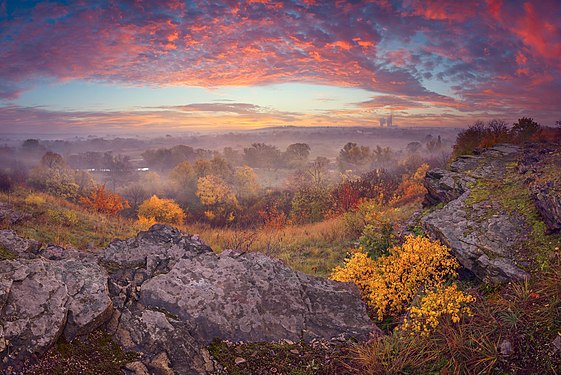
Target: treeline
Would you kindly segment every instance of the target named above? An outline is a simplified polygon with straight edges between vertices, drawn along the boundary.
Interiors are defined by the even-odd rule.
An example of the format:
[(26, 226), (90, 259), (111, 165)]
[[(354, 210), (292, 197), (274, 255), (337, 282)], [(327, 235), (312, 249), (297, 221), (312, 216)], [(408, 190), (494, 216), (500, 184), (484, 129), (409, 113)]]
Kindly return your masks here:
[[(436, 166), (447, 159), (437, 154), (430, 154), (429, 144), (441, 141), (437, 138), (426, 140), (425, 144), (410, 144), (402, 153), (378, 146), (372, 148), (354, 143), (348, 143), (342, 147), (335, 161), (320, 156), (310, 161), (311, 147), (304, 143), (294, 143), (282, 151), (275, 146), (257, 142), (241, 151), (225, 148), (221, 152), (198, 149), (183, 145), (146, 151), (141, 154), (151, 171), (138, 172), (129, 157), (106, 152), (87, 152), (64, 157), (47, 149), (37, 140), (26, 140), (18, 150), (11, 150), (11, 157), (15, 160), (23, 155), (36, 157), (42, 154), (38, 163), (27, 170), (20, 179), (12, 179), (16, 170), (6, 170), (2, 179), (8, 189), (10, 184), (26, 184), (33, 188), (82, 204), (92, 209), (109, 214), (118, 214), (141, 220), (147, 224), (158, 221), (177, 224), (190, 221), (205, 222), (215, 226), (232, 225), (242, 227), (268, 226), (273, 227), (319, 221), (353, 210), (366, 201), (374, 199), (382, 204), (406, 200), (420, 191), (419, 186), (411, 190), (411, 182), (424, 161)], [(262, 186), (258, 173), (262, 169), (273, 171), (280, 168), (290, 171), (282, 186), (275, 188)], [(88, 170), (95, 170), (97, 182)], [(429, 153), (421, 157), (420, 152)]]
[(480, 121), (476, 121), (465, 130), (459, 133), (453, 149), (452, 157), (454, 158), (460, 155), (471, 154), (479, 148), (487, 148), (500, 143), (512, 143), (517, 144), (529, 141), (539, 142), (544, 141), (561, 141), (561, 120), (555, 122), (555, 127), (547, 127), (537, 123), (533, 118), (523, 117), (510, 126), (503, 120), (494, 119), (487, 122)]

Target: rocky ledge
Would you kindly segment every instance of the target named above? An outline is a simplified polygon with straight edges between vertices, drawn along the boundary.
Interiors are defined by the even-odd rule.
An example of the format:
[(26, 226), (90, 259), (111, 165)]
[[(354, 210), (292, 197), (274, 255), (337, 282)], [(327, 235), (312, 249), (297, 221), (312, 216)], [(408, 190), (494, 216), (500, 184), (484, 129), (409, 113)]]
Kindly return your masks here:
[(557, 145), (534, 144), (521, 146), (503, 144), (469, 156), (461, 156), (451, 163), (449, 170), (438, 169), (428, 172), (424, 183), (428, 192), (424, 204), (429, 207), (429, 213), (421, 219), (421, 224), (428, 233), (450, 247), (462, 266), (480, 279), (493, 283), (500, 283), (513, 280), (520, 280), (530, 276), (530, 272), (539, 261), (546, 261), (547, 246), (553, 246), (558, 237), (545, 242), (543, 235), (558, 231), (561, 227), (561, 147)]
[(365, 340), (379, 332), (368, 317), (366, 309), (354, 284), (337, 282), (296, 272), (279, 261), (257, 253), (246, 253), (230, 250), (217, 255), (196, 236), (185, 235), (170, 226), (156, 225), (132, 239), (114, 241), (104, 250), (96, 255), (51, 246), (43, 249), (37, 242), (21, 239), (13, 231), (0, 231), (0, 245), (13, 256), (0, 262), (0, 338), (1, 366), (15, 366), (25, 358), (43, 353), (63, 334), (68, 341), (102, 327), (126, 350), (139, 353), (139, 361), (128, 365), (128, 373), (205, 373), (215, 371), (206, 346), (215, 338), (233, 341), (259, 341), (331, 339), (349, 339)]

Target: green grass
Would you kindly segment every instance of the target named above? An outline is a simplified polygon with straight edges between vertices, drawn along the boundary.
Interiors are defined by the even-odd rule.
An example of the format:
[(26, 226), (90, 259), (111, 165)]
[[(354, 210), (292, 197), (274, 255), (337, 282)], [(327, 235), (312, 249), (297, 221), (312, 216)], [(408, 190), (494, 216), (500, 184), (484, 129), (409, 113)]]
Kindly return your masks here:
[(0, 261), (7, 260), (13, 260), (17, 258), (17, 254), (11, 251), (1, 244), (0, 245)]

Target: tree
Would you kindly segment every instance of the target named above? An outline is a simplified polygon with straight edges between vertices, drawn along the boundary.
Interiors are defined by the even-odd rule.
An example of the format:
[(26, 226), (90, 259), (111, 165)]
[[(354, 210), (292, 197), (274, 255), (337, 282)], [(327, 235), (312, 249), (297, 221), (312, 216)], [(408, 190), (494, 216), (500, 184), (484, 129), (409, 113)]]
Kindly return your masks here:
[(13, 182), (10, 175), (2, 171), (0, 171), (0, 191), (6, 193), (11, 191), (13, 187)]
[(193, 167), (189, 161), (183, 161), (175, 166), (171, 172), (170, 175), (171, 180), (181, 189), (186, 189), (193, 186), (195, 184), (197, 177), (195, 171)]
[(541, 129), (541, 125), (534, 121), (532, 118), (523, 117), (520, 119), (518, 119), (518, 122), (514, 123), (511, 131), (514, 136), (517, 140), (522, 142), (528, 140)]
[(90, 197), (84, 197), (80, 198), (80, 203), (98, 212), (110, 215), (115, 215), (124, 209), (129, 207), (128, 202), (123, 197), (116, 193), (110, 191), (106, 191), (105, 184), (99, 186), (91, 193)]
[(122, 191), (122, 195), (129, 203), (130, 207), (135, 213), (141, 203), (149, 197), (149, 194), (145, 187), (140, 183), (132, 183), (124, 188)]
[(234, 184), (237, 194), (240, 199), (246, 200), (256, 197), (260, 189), (260, 186), (257, 174), (255, 172), (251, 167), (247, 166), (243, 166), (236, 169), (234, 175)]
[(339, 155), (337, 159), (339, 167), (342, 171), (349, 169), (361, 169), (367, 166), (371, 159), (371, 153), (369, 147), (365, 146), (360, 146), (355, 143), (349, 142), (341, 149)]
[(427, 150), (431, 153), (432, 153), (440, 151), (443, 147), (441, 137), (442, 136), (438, 135), (437, 139), (431, 139), (427, 141), (426, 146)]
[(416, 153), (421, 150), (422, 146), (423, 145), (419, 142), (411, 142), (406, 145), (406, 149), (407, 153), (412, 154)]
[(332, 197), (327, 189), (325, 189), (314, 187), (305, 187), (295, 192), (292, 202), (291, 216), (294, 222), (302, 223), (309, 222), (317, 222), (322, 221), (326, 217), (333, 205)]
[(40, 164), (42, 167), (49, 168), (56, 168), (60, 169), (68, 167), (63, 157), (59, 154), (52, 152), (49, 151), (45, 153), (41, 159)]
[(196, 195), (199, 197), (201, 203), (208, 208), (205, 215), (209, 221), (222, 224), (233, 221), (235, 217), (235, 212), (239, 207), (237, 199), (232, 190), (221, 177), (211, 175), (198, 178)]
[(155, 194), (152, 197), (146, 200), (139, 206), (138, 213), (138, 217), (141, 222), (154, 222), (176, 225), (182, 225), (185, 219), (185, 213), (178, 204), (171, 199), (164, 199), (158, 198)]
[(297, 166), (302, 164), (307, 161), (311, 150), (309, 145), (305, 143), (296, 143), (288, 146), (286, 150), (283, 155), (286, 163), (290, 166)]
[(254, 167), (261, 168), (272, 168), (279, 167), (282, 159), (280, 149), (279, 151), (277, 147), (263, 143), (253, 143), (251, 147), (247, 148), (244, 148), (244, 159), (247, 165)]
[(78, 199), (79, 186), (76, 182), (74, 172), (67, 167), (65, 161), (58, 153), (47, 152), (43, 157), (39, 166), (32, 169), (29, 178), (29, 183), (36, 188), (65, 199), (74, 200)]

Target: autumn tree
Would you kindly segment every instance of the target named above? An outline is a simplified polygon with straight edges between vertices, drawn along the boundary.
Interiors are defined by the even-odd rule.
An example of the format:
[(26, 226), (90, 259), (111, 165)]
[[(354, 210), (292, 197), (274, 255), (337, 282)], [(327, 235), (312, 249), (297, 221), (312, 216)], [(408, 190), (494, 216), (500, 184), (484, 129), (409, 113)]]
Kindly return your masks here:
[(129, 207), (128, 201), (118, 194), (106, 190), (105, 184), (103, 184), (94, 189), (89, 197), (81, 197), (80, 202), (85, 206), (98, 212), (110, 215), (115, 215), (124, 209)]
[(74, 171), (68, 168), (62, 156), (48, 151), (42, 158), (39, 166), (32, 169), (29, 178), (29, 183), (36, 188), (66, 199), (74, 200), (78, 198), (79, 185), (76, 183)]
[(257, 174), (255, 172), (251, 167), (247, 166), (243, 166), (236, 169), (234, 175), (234, 184), (238, 197), (243, 200), (248, 200), (252, 198), (256, 197), (261, 187), (260, 186)]
[(182, 225), (186, 217), (185, 213), (177, 203), (171, 199), (166, 199), (160, 198), (154, 195), (143, 202), (138, 209), (138, 217), (140, 222), (155, 222), (176, 225)]
[(239, 207), (238, 201), (234, 193), (228, 184), (221, 177), (211, 175), (198, 178), (196, 195), (198, 196), (200, 201), (207, 209), (204, 213), (208, 220), (216, 224), (223, 224), (228, 222), (232, 222), (235, 218), (235, 212)]

